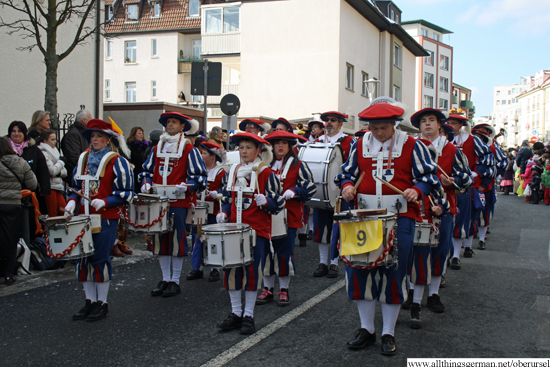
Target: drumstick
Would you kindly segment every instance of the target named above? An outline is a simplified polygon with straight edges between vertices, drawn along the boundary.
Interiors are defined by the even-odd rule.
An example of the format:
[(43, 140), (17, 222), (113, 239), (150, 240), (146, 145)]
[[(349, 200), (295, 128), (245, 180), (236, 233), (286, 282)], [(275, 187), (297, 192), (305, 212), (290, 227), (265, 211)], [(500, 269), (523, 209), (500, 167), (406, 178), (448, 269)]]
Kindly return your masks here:
[(200, 238), (202, 234), (202, 218), (199, 218), (199, 220), (197, 228), (197, 236)]
[[(402, 195), (405, 193), (396, 187), (392, 185), (388, 182), (382, 179), (377, 176), (374, 176), (375, 178), (379, 180), (387, 186), (394, 190)], [(420, 204), (418, 200), (415, 200), (414, 203), (418, 205)]]
[(92, 200), (79, 192), (75, 190), (70, 187), (68, 187), (69, 190), (81, 197), (90, 202), (92, 202)]
[[(174, 187), (178, 185), (153, 185), (155, 186), (152, 186), (152, 188), (159, 187)], [(186, 183), (182, 183), (180, 184), (179, 185), (190, 186), (192, 185)]]
[(68, 216), (73, 216), (74, 214), (73, 212), (69, 212), (64, 209), (66, 208), (61, 207), (60, 206), (58, 210), (64, 213), (66, 212), (70, 215)]
[(355, 195), (356, 191), (357, 191), (358, 187), (363, 179), (365, 175), (365, 171), (363, 171), (360, 176), (355, 185), (352, 192), (352, 195)]
[(432, 200), (431, 196), (428, 196), (429, 200), (432, 205), (432, 207), (436, 206)]
[(222, 210), (222, 200), (221, 200), (223, 197), (223, 195), (219, 193), (218, 195), (217, 193), (217, 198), (219, 202), (220, 209), (220, 213)]
[(253, 166), (252, 169), (255, 172), (256, 176), (256, 181), (255, 188), (258, 192), (259, 193), (260, 193), (258, 183), (259, 176), (258, 173), (258, 168), (257, 166)]
[[(437, 165), (438, 168), (445, 177), (450, 180), (450, 176), (447, 175), (449, 174), (446, 174), (444, 170), (443, 171), (439, 165)], [(457, 184), (453, 182), (453, 185), (460, 191), (461, 189)]]

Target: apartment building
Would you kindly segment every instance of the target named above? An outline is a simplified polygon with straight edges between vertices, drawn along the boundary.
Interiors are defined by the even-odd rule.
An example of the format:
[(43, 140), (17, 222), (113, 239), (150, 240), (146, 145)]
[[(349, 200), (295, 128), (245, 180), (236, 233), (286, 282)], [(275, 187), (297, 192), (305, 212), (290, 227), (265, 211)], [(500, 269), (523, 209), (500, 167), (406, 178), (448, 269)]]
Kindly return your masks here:
[(520, 128), (519, 124), (520, 106), (520, 102), (517, 96), (527, 89), (527, 84), (528, 78), (520, 78), (520, 84), (505, 85), (501, 85), (493, 87), (493, 111), (491, 115), (491, 124), (498, 130), (503, 129), (507, 132), (504, 141), (506, 146), (514, 146), (518, 144), (519, 134)]
[(521, 143), (522, 140), (535, 138), (539, 141), (547, 142), (550, 141), (550, 121), (549, 117), (550, 109), (550, 70), (541, 70), (531, 77), (523, 78), (520, 80), (525, 83), (525, 90), (515, 97), (519, 103), (519, 116), (515, 132), (516, 140), (516, 144)]

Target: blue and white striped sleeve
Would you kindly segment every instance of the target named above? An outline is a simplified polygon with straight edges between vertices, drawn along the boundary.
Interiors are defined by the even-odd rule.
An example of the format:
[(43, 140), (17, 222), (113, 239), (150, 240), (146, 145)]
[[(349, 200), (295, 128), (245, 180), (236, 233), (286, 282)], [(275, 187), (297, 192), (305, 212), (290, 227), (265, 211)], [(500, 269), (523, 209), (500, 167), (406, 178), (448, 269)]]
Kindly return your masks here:
[(113, 182), (113, 190), (110, 197), (105, 198), (109, 207), (119, 206), (132, 201), (134, 196), (134, 174), (129, 162), (124, 157), (118, 157), (114, 162), (113, 169), (115, 174), (115, 178)]
[(428, 195), (433, 192), (438, 192), (441, 188), (441, 184), (436, 175), (437, 169), (437, 164), (432, 158), (428, 149), (421, 141), (416, 140), (413, 152), (412, 161), (412, 174), (414, 187), (421, 191), (423, 195)]
[(359, 168), (357, 160), (357, 146), (358, 142), (351, 145), (349, 154), (348, 159), (342, 166), (343, 173), (339, 174), (335, 177), (334, 181), (342, 190), (346, 184), (354, 185), (359, 175)]
[(147, 183), (152, 184), (153, 176), (155, 168), (155, 159), (157, 147), (153, 147), (149, 155), (146, 160), (142, 166), (143, 170), (142, 173), (140, 173), (139, 177), (141, 185), (142, 185), (147, 182)]
[(200, 153), (200, 152), (197, 148), (193, 148), (189, 153), (188, 158), (187, 178), (187, 182), (190, 191), (200, 191), (206, 189), (207, 185), (207, 173), (205, 165)]
[(455, 182), (460, 188), (465, 189), (469, 188), (473, 184), (473, 180), (471, 177), (471, 171), (468, 164), (467, 159), (460, 149), (456, 149), (455, 157), (454, 157), (452, 177), (454, 178)]
[(302, 202), (306, 202), (310, 200), (315, 194), (317, 190), (316, 186), (313, 182), (313, 176), (311, 171), (308, 166), (306, 162), (299, 162), (299, 169), (297, 181), (297, 186), (290, 189), (295, 193), (295, 197), (298, 201)]
[(482, 141), (477, 137), (473, 135), (474, 141), (474, 148), (475, 154), (478, 159), (476, 164), (475, 171), (480, 178), (489, 178), (493, 177), (494, 173), (495, 159), (489, 146)]
[(264, 195), (267, 200), (267, 206), (263, 207), (266, 212), (273, 215), (277, 214), (284, 209), (285, 205), (285, 201), (282, 196), (282, 186), (279, 180), (273, 172), (270, 172), (270, 175), (267, 181), (267, 184), (264, 191)]
[(499, 144), (495, 142), (495, 150), (496, 160), (497, 176), (503, 174), (507, 167), (509, 162), (507, 157), (506, 155)]

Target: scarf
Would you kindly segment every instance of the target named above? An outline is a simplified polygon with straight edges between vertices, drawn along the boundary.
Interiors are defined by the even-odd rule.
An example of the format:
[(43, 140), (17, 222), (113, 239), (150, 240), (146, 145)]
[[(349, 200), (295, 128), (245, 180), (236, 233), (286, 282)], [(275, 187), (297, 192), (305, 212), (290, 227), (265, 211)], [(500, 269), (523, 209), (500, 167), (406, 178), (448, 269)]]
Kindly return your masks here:
[(57, 148), (53, 148), (49, 145), (43, 142), (39, 144), (39, 146), (42, 151), (47, 152), (51, 157), (54, 165), (57, 161), (58, 161), (60, 157), (60, 153)]
[(92, 147), (90, 148), (90, 152), (88, 158), (88, 170), (91, 176), (95, 176), (97, 172), (100, 163), (105, 154), (111, 151), (110, 147), (108, 144), (107, 146), (100, 150), (96, 150)]
[[(248, 184), (247, 178), (250, 179), (252, 178), (250, 177), (253, 172), (252, 167), (257, 163), (261, 161), (261, 157), (256, 157), (256, 158), (253, 162), (247, 163), (241, 163), (237, 170), (236, 177), (236, 182), (234, 186), (239, 186), (248, 187), (249, 183)], [(259, 176), (259, 171), (258, 174)]]
[(145, 150), (148, 146), (148, 142), (146, 141), (144, 141), (134, 140), (133, 144), (138, 151), (140, 151)]
[[(178, 133), (174, 135), (171, 135), (166, 132), (165, 132), (160, 136), (159, 143), (162, 148), (162, 152), (164, 153), (168, 152), (171, 153), (178, 150), (179, 146), (177, 145), (180, 140), (184, 140), (183, 137), (183, 132)], [(174, 148), (174, 144), (175, 146), (176, 144), (175, 149)]]
[(11, 139), (11, 138), (9, 139), (12, 146), (12, 147), (17, 155), (20, 156), (22, 155), (23, 149), (29, 146), (29, 141), (27, 140), (19, 144), (14, 143)]

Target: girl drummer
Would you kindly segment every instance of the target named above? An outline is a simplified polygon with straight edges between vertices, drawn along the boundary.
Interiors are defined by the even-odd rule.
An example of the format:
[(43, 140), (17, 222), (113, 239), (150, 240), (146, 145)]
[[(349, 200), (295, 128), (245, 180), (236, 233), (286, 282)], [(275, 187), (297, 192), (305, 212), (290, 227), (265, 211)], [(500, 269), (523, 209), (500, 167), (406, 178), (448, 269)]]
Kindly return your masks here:
[[(217, 327), (223, 330), (240, 329), (240, 334), (251, 334), (255, 332), (254, 309), (257, 293), (260, 288), (262, 279), (262, 261), (265, 249), (269, 245), (271, 234), (271, 215), (279, 212), (285, 207), (280, 182), (268, 165), (272, 158), (272, 154), (268, 142), (254, 133), (241, 133), (233, 136), (231, 143), (238, 145), (241, 163), (234, 165), (228, 176), (227, 185), (223, 191), (222, 210), (217, 216), (217, 222), (222, 223), (228, 220), (233, 223), (237, 223), (237, 218), (240, 212), (242, 217), (241, 222), (250, 225), (256, 232), (256, 242), (253, 263), (246, 266), (224, 270), (224, 286), (229, 292), (233, 312)], [(254, 189), (254, 194), (243, 194), (243, 201), (241, 209), (236, 207), (237, 196), (236, 189), (239, 185)], [(245, 307), (243, 312), (242, 308), (241, 289), (245, 289)]]
[(90, 196), (91, 203), (80, 198), (71, 191), (65, 210), (66, 214), (72, 214), (76, 206), (76, 201), (80, 200), (80, 215), (85, 212), (84, 206), (88, 206), (89, 214), (101, 214), (101, 232), (92, 235), (95, 251), (92, 255), (76, 261), (77, 280), (83, 283), (86, 299), (85, 306), (73, 316), (73, 320), (97, 321), (109, 316), (107, 298), (112, 272), (110, 253), (116, 240), (118, 221), (120, 217), (120, 206), (132, 201), (134, 193), (134, 177), (129, 162), (118, 154), (118, 149), (127, 150), (122, 132), (117, 126), (105, 121), (97, 119), (93, 119), (88, 122), (87, 127), (81, 134), (90, 142), (90, 148), (80, 155), (71, 186), (73, 190), (79, 191)]
[[(299, 160), (293, 148), (299, 139), (307, 140), (288, 131), (275, 131), (264, 138), (274, 147), (274, 158), (271, 163), (271, 167), (281, 182), (287, 217), (287, 235), (280, 238), (272, 239), (274, 254), (266, 248), (264, 271), (263, 275), (264, 287), (255, 304), (260, 305), (266, 304), (274, 299), (273, 293), (276, 274), (279, 279), (280, 290), (278, 294), (278, 306), (286, 306), (290, 303), (288, 291), (291, 276), (295, 275), (294, 246), (297, 229), (303, 227), (304, 203), (312, 198), (317, 190), (310, 170), (306, 163)], [(275, 216), (271, 220), (277, 220)]]

